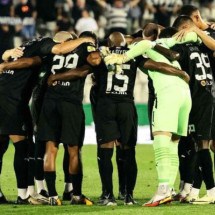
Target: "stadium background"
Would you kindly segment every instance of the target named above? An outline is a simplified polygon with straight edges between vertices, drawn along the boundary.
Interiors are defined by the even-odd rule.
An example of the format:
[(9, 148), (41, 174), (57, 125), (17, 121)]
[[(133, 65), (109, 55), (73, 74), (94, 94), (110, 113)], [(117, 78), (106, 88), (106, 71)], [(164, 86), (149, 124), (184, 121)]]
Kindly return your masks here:
[[(14, 0), (0, 0), (0, 55), (7, 49), (19, 46), (24, 40), (32, 38), (36, 36), (53, 36), (58, 30), (74, 31), (78, 34), (86, 30), (94, 30), (100, 39), (103, 39), (107, 33), (108, 14), (103, 10), (99, 6), (96, 0)], [(147, 85), (147, 76), (138, 71), (137, 75), (134, 93), (135, 101), (139, 118), (138, 122), (139, 126), (138, 143), (149, 142), (150, 139), (148, 123), (147, 110), (148, 90)], [(154, 12), (150, 10), (149, 5), (157, 1), (139, 0), (138, 5), (128, 11), (126, 30), (128, 34), (136, 32), (148, 22), (154, 22), (155, 20)], [(165, 0), (166, 10), (171, 21), (172, 22), (177, 14), (177, 11), (182, 4), (192, 4), (197, 6), (200, 8), (202, 16), (209, 21), (214, 21), (215, 17), (215, 2), (212, 0)], [(86, 116), (86, 132), (85, 143), (96, 143), (90, 103), (89, 98), (89, 92), (92, 84), (90, 76), (88, 76), (85, 84), (83, 104)], [(104, 0), (109, 4), (113, 4), (115, 0)], [(171, 11), (176, 7), (177, 9), (174, 15)], [(131, 1), (121, 0), (125, 3), (129, 3)]]
[[(67, 203), (62, 207), (51, 207), (41, 206), (35, 207), (29, 206), (1, 205), (0, 214), (33, 214), (37, 215), (48, 214), (84, 214), (84, 213), (96, 215), (97, 214), (125, 214), (170, 215), (178, 214), (182, 215), (193, 214), (214, 214), (214, 205), (209, 205), (205, 206), (174, 203), (171, 207), (167, 206), (155, 208), (144, 208), (139, 206), (147, 201), (153, 194), (157, 181), (157, 177), (156, 173), (152, 146), (144, 145), (137, 145), (137, 152), (138, 174), (137, 185), (135, 189), (135, 197), (139, 204), (133, 207), (125, 206), (119, 202), (119, 206), (115, 209), (108, 207), (103, 207), (95, 206), (92, 208), (80, 206), (71, 206)], [(106, 17), (102, 14), (94, 0), (32, 0), (32, 4), (42, 3), (46, 9), (47, 14), (53, 12), (53, 20), (41, 20), (41, 11), (37, 10), (37, 18), (33, 17), (35, 28), (35, 32), (36, 36), (51, 36), (56, 32), (57, 28), (63, 17), (60, 13), (63, 9), (67, 8), (66, 12), (69, 16), (71, 30), (74, 30), (75, 24), (73, 13), (78, 8), (77, 3), (90, 9), (90, 15), (95, 18), (98, 28), (97, 32), (100, 38), (104, 37), (105, 33), (105, 29)], [(24, 39), (20, 32), (22, 27), (19, 20), (11, 10), (11, 6), (15, 7), (21, 1), (17, 0), (0, 0), (0, 55), (5, 50), (21, 44)], [(100, 181), (98, 173), (96, 155), (96, 146), (89, 145), (83, 148), (84, 178), (84, 184), (83, 189), (85, 194), (90, 196), (95, 202), (100, 194)], [(142, 73), (138, 72), (135, 89), (135, 101), (139, 118), (139, 130), (138, 143), (147, 143), (149, 140), (149, 135), (147, 111), (147, 101), (148, 97), (147, 82), (147, 77)], [(4, 191), (9, 200), (16, 200), (15, 177), (12, 164), (12, 158), (14, 154), (14, 148), (10, 146), (4, 157), (3, 174), (1, 180)], [(138, 5), (140, 13), (136, 16), (138, 9), (131, 11), (129, 17), (133, 14), (134, 20), (128, 19), (128, 24), (127, 29), (128, 33), (134, 32), (143, 26), (147, 22), (153, 22), (153, 13), (150, 14), (147, 9), (146, 1), (141, 0)], [(86, 81), (84, 96), (84, 108), (86, 115), (86, 122), (87, 128), (86, 132), (85, 143), (91, 143), (95, 142), (95, 135), (90, 103), (89, 102), (89, 90), (91, 86), (91, 81), (89, 76)], [(182, 3), (191, 3), (199, 7), (204, 18), (210, 21), (214, 21), (215, 17), (215, 8), (214, 1), (192, 1), (186, 0)], [(60, 195), (63, 193), (63, 185), (64, 177), (62, 171), (58, 171), (57, 182), (57, 188)], [(116, 166), (114, 161), (114, 191), (116, 196), (118, 191), (118, 183), (117, 179)], [(62, 164), (63, 150), (60, 150), (57, 165), (57, 169), (62, 170)], [(175, 16), (171, 16), (172, 21)], [(204, 189), (201, 194), (206, 191)]]

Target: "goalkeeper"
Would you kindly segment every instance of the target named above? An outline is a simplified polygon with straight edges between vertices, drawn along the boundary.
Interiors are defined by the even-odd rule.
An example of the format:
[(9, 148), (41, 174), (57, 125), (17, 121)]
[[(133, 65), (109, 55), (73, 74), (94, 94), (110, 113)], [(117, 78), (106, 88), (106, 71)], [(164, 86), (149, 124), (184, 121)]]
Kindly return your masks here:
[[(154, 139), (153, 144), (158, 177), (158, 190), (151, 200), (143, 205), (146, 206), (153, 207), (171, 201), (171, 188), (174, 184), (178, 169), (178, 144), (180, 136), (187, 136), (188, 119), (191, 106), (191, 99), (189, 87), (187, 83), (179, 77), (168, 75), (154, 71), (148, 71), (148, 74), (152, 80), (155, 89), (156, 99), (153, 106), (152, 123), (152, 128)], [(120, 64), (141, 55), (146, 55), (154, 61), (166, 63), (176, 67), (180, 68), (179, 62), (175, 61), (170, 62), (167, 58), (152, 49), (157, 43), (145, 40), (140, 42), (124, 54), (120, 55), (112, 54), (105, 58), (107, 64), (113, 64), (115, 63)], [(177, 42), (175, 38), (166, 39), (159, 40), (156, 42), (166, 47), (172, 46)], [(190, 40), (197, 41), (197, 35), (194, 33), (189, 33), (186, 38), (186, 40)]]

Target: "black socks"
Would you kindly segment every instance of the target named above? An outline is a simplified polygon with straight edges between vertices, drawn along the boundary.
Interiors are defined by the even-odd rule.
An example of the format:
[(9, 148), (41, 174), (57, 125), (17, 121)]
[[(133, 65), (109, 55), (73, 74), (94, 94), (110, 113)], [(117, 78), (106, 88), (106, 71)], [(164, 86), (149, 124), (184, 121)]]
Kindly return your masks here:
[(58, 195), (56, 189), (56, 172), (54, 171), (45, 171), (44, 174), (48, 190), (49, 196), (51, 197), (56, 196)]
[(113, 168), (112, 161), (111, 161), (113, 154), (113, 148), (101, 148), (99, 149), (100, 157), (99, 155), (101, 164), (102, 162), (101, 171), (101, 177), (103, 181), (104, 185), (104, 188), (107, 194), (113, 195), (113, 184), (112, 180)]
[(24, 140), (14, 143), (15, 150), (14, 159), (14, 168), (17, 180), (17, 187), (23, 189), (27, 188), (28, 176), (28, 168), (27, 153), (28, 145), (27, 140)]

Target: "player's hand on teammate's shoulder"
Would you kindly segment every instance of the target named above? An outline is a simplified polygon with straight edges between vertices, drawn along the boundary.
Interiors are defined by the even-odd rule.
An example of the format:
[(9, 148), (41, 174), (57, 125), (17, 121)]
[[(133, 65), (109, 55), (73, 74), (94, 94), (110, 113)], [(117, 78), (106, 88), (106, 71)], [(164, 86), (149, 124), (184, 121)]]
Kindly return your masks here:
[(18, 47), (10, 50), (11, 52), (11, 57), (14, 58), (18, 58), (22, 57), (24, 53), (22, 47)]
[(172, 36), (178, 41), (180, 41), (178, 42), (184, 41), (184, 40), (186, 36), (189, 32), (196, 32), (197, 28), (198, 27), (188, 27), (190, 28), (186, 28), (181, 30), (174, 35)]
[(182, 41), (184, 37), (185, 37), (189, 30), (188, 29), (184, 29), (178, 32), (174, 35), (172, 36), (175, 37), (177, 41)]
[(5, 61), (9, 61), (10, 58), (16, 59), (22, 57), (24, 53), (23, 52), (23, 48), (19, 47), (11, 49), (5, 51), (2, 56), (2, 60)]
[(107, 55), (104, 59), (104, 62), (105, 60), (106, 65), (115, 64), (120, 64), (124, 63), (124, 55), (112, 53), (112, 54)]
[(213, 22), (207, 22), (208, 26), (212, 29), (215, 30), (215, 23)]
[(55, 86), (57, 84), (56, 75), (52, 74), (51, 74), (48, 79), (47, 82), (48, 86)]

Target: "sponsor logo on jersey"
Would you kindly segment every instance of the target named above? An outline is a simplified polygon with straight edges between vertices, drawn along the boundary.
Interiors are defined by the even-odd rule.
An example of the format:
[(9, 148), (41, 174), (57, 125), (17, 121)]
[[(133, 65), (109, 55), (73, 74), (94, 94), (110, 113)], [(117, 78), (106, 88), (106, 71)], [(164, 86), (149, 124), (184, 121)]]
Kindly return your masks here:
[(106, 94), (110, 94), (119, 95), (127, 95), (127, 92), (120, 91), (116, 91), (110, 92), (111, 91), (106, 91)]
[(72, 84), (68, 81), (58, 81), (57, 84), (63, 86), (65, 86), (66, 87), (71, 85)]
[(87, 46), (87, 51), (90, 52), (96, 51), (96, 48), (93, 46)]
[(7, 71), (3, 71), (3, 75), (4, 74), (14, 75), (14, 70), (5, 70)]

